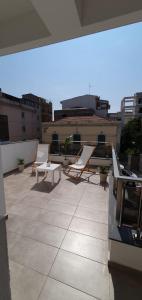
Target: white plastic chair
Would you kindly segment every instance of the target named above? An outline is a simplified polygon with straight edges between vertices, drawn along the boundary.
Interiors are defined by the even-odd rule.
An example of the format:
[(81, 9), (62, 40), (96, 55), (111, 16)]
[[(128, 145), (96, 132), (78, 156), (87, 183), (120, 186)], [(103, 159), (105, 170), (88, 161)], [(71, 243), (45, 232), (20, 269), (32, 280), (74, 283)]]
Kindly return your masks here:
[(32, 166), (32, 173), (34, 173), (36, 168), (36, 167), (46, 162), (48, 162), (49, 152), (49, 144), (39, 144), (38, 146), (37, 153), (35, 161)]

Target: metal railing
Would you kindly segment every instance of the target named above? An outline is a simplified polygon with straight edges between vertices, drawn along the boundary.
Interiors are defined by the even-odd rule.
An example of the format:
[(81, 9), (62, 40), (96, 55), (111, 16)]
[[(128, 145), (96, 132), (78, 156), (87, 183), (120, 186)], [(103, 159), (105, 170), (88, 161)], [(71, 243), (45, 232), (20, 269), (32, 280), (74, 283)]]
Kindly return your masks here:
[(118, 222), (118, 226), (122, 226), (125, 225), (130, 227), (136, 231), (136, 235), (135, 236), (139, 239), (141, 238), (142, 232), (142, 177), (138, 177), (136, 178), (132, 176), (122, 176), (120, 166), (114, 149), (112, 149), (113, 172), (113, 192), (116, 198), (117, 203), (116, 204), (116, 218)]
[(62, 155), (67, 155), (65, 156), (72, 155), (77, 155), (80, 151), (82, 149), (83, 145), (90, 145), (95, 146), (95, 149), (93, 153), (92, 157), (111, 158), (112, 158), (112, 147), (110, 143), (106, 142), (99, 142), (99, 143), (95, 141), (70, 141), (69, 144), (67, 144), (65, 145), (64, 141), (60, 140), (54, 140), (50, 145), (50, 152), (51, 154)]

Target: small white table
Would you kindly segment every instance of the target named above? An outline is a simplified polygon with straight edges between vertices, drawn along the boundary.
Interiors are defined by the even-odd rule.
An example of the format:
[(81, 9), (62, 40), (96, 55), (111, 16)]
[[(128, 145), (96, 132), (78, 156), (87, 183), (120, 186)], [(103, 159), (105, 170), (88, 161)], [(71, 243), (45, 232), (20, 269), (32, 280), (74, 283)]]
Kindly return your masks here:
[(56, 164), (52, 163), (51, 162), (49, 166), (48, 163), (43, 163), (43, 164), (37, 167), (36, 170), (36, 176), (37, 184), (39, 180), (38, 180), (39, 178), (38, 173), (41, 172), (45, 172), (44, 180), (47, 176), (47, 173), (50, 172), (52, 173), (52, 187), (54, 184), (54, 173), (57, 169), (59, 173), (59, 181), (61, 178), (61, 164)]

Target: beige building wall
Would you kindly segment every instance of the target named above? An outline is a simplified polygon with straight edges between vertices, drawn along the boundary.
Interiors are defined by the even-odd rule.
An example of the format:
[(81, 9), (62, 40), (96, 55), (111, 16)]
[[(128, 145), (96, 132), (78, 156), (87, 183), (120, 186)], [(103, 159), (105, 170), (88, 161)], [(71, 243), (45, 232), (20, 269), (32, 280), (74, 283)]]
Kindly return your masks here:
[[(31, 107), (29, 107), (26, 105), (22, 105), (18, 103), (14, 103), (14, 101), (9, 101), (8, 99), (2, 98), (0, 100), (0, 114), (2, 115), (6, 115), (8, 118), (9, 138), (10, 141), (16, 141), (20, 140), (29, 139), (39, 138), (40, 136), (40, 112)], [(24, 112), (24, 118), (22, 118), (22, 112)], [(23, 130), (25, 127), (25, 131)]]
[(107, 124), (102, 125), (92, 124), (82, 124), (70, 125), (72, 124), (57, 125), (56, 123), (50, 124), (52, 125), (44, 124), (42, 126), (42, 139), (43, 143), (51, 143), (52, 141), (52, 134), (56, 133), (57, 135), (58, 133), (58, 138), (62, 143), (65, 139), (65, 138), (69, 136), (77, 133), (81, 135), (81, 141), (84, 141), (97, 142), (99, 133), (100, 134), (104, 134), (106, 137), (106, 142), (107, 142), (114, 145), (114, 147), (118, 146), (120, 138), (119, 127), (118, 123), (114, 122), (109, 125)]

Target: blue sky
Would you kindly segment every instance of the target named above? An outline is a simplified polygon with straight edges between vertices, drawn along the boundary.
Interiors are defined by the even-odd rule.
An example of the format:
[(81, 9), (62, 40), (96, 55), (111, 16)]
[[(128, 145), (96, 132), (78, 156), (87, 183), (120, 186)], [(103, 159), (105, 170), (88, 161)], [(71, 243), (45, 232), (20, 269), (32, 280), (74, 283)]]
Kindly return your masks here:
[(4, 92), (17, 96), (30, 92), (50, 100), (53, 102), (54, 109), (59, 109), (61, 100), (80, 95), (89, 93), (89, 83), (91, 86), (90, 93), (98, 95), (103, 99), (109, 99), (111, 106), (111, 111), (118, 111), (120, 107), (120, 101), (125, 96), (133, 95), (135, 92), (142, 91), (142, 23), (139, 23), (119, 28), (68, 41), (6, 56), (0, 57), (0, 86)]

